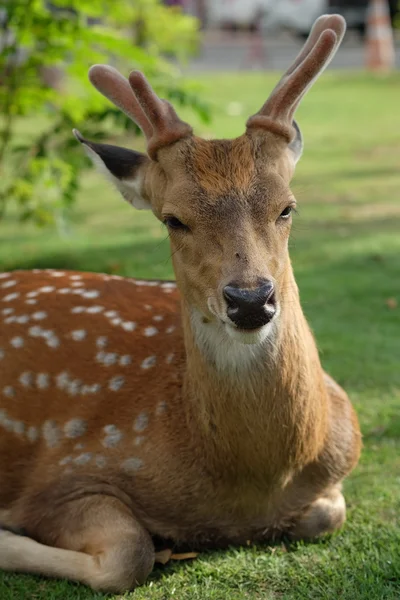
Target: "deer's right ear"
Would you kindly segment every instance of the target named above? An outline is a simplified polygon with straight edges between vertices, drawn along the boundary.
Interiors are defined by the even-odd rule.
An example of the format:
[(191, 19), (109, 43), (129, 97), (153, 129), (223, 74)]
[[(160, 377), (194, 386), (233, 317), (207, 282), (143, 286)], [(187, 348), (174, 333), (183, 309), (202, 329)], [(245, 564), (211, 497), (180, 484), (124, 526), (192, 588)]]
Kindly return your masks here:
[(77, 140), (83, 145), (86, 152), (97, 168), (115, 185), (126, 201), (138, 209), (151, 210), (151, 203), (143, 196), (143, 185), (144, 175), (146, 168), (151, 161), (146, 155), (141, 153), (116, 146), (92, 142), (85, 139), (75, 128), (73, 132)]
[(294, 139), (290, 142), (288, 147), (290, 151), (295, 165), (296, 165), (299, 160), (302, 156), (304, 145), (302, 134), (297, 122), (293, 119), (292, 125), (295, 131), (295, 135)]

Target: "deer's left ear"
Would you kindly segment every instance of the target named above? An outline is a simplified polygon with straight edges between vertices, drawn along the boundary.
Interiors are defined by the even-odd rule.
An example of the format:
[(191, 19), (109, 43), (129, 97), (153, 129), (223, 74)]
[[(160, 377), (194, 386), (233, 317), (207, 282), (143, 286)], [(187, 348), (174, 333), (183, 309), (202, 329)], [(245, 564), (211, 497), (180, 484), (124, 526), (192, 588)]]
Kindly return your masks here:
[(302, 155), (304, 146), (303, 139), (300, 129), (296, 121), (293, 120), (292, 124), (295, 131), (295, 135), (294, 139), (290, 142), (289, 147), (290, 152), (295, 166)]
[(86, 152), (95, 165), (117, 188), (124, 198), (128, 202), (138, 209), (151, 210), (151, 203), (143, 196), (143, 184), (144, 176), (147, 166), (151, 161), (145, 154), (119, 147), (106, 144), (91, 142), (85, 139), (77, 130), (73, 130), (75, 137), (84, 147)]

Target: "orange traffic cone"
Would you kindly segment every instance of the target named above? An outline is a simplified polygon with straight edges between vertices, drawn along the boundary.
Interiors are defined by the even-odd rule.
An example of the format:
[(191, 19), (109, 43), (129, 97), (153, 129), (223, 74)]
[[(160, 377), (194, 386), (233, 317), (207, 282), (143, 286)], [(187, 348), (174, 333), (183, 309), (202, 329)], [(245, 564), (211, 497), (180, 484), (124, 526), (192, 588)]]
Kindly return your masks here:
[(394, 67), (395, 61), (395, 53), (393, 35), (388, 4), (387, 0), (370, 0), (367, 17), (366, 54), (366, 68), (373, 71), (384, 72), (390, 71)]

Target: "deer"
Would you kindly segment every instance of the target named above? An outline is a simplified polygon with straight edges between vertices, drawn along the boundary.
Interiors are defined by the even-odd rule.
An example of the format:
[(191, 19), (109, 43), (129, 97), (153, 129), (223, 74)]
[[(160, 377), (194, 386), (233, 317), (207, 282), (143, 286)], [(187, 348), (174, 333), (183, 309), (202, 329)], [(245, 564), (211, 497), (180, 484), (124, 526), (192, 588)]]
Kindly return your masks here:
[(97, 166), (112, 181), (125, 200), (138, 209), (151, 210), (168, 231), (176, 281), (141, 280), (105, 274), (48, 269), (14, 270), (0, 275), (0, 569), (77, 581), (96, 590), (119, 593), (143, 584), (155, 565), (160, 539), (176, 548), (221, 548), (286, 539), (313, 539), (340, 529), (347, 518), (342, 482), (359, 462), (361, 438), (357, 417), (345, 391), (323, 370), (313, 334), (304, 315), (287, 248), (296, 200), (289, 186), (303, 149), (302, 134), (294, 116), (301, 99), (335, 54), (347, 26), (340, 15), (324, 15), (317, 19), (301, 52), (259, 111), (247, 120), (245, 133), (234, 140), (205, 140), (194, 135), (191, 126), (181, 121), (171, 104), (157, 96), (143, 74), (134, 70), (127, 79), (109, 65), (94, 65), (88, 73), (93, 86), (139, 126), (147, 140), (147, 154), (87, 140), (76, 130), (74, 135)]

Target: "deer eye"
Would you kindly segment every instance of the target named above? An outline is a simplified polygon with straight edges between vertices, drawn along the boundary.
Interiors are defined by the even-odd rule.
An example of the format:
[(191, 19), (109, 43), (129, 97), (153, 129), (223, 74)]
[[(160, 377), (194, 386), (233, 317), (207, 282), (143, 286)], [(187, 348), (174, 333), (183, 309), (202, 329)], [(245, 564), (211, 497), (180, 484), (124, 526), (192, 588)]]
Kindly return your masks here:
[(292, 212), (292, 207), (290, 206), (288, 206), (281, 212), (280, 217), (280, 218), (287, 219), (289, 218)]
[(189, 229), (188, 227), (177, 218), (172, 216), (171, 216), (164, 218), (164, 224), (169, 228), (175, 230), (188, 231)]

